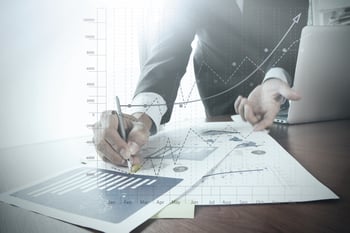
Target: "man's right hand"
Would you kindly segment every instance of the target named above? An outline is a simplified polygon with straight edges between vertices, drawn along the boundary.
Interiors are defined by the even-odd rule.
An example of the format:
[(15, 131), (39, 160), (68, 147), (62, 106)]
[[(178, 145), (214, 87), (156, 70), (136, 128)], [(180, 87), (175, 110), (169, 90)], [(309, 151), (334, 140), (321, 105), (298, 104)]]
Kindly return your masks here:
[(149, 116), (143, 113), (136, 113), (132, 115), (123, 114), (125, 129), (127, 136), (127, 142), (122, 139), (118, 132), (118, 126), (119, 124), (117, 115), (112, 113), (115, 111), (106, 111), (101, 114), (100, 121), (94, 124), (93, 130), (94, 136), (94, 144), (99, 155), (106, 161), (110, 162), (115, 165), (122, 166), (127, 166), (127, 159), (131, 158), (132, 164), (140, 164), (142, 159), (141, 157), (137, 155), (142, 146), (148, 142), (150, 129), (152, 124), (152, 121)]

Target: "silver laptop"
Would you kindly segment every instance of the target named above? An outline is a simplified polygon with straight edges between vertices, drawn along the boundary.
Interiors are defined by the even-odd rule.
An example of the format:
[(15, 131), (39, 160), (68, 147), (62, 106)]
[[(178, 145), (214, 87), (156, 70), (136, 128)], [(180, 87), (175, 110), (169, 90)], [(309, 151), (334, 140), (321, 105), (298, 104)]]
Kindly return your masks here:
[(275, 122), (292, 124), (312, 122), (350, 118), (350, 26), (306, 26), (302, 31), (294, 79), (294, 89), (301, 93), (302, 99), (298, 101), (290, 101), (288, 109), (281, 110), (280, 114), (276, 117)]

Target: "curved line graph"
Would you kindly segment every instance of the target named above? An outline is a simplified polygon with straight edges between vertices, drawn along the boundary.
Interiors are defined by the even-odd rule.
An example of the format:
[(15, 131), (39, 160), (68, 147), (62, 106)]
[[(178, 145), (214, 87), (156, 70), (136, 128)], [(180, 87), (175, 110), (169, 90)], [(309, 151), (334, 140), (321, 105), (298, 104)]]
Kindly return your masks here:
[(222, 172), (209, 174), (202, 177), (202, 179), (205, 178), (214, 176), (223, 175), (238, 173), (240, 174), (245, 173), (256, 172), (263, 171), (266, 169), (252, 169), (248, 170), (238, 170), (232, 171)]
[[(173, 166), (183, 159), (184, 154), (188, 153), (185, 149), (192, 148), (206, 148), (207, 153), (209, 148), (211, 148), (213, 152), (217, 147), (215, 144), (219, 139), (219, 138), (226, 137), (229, 135), (234, 135), (239, 136), (243, 140), (245, 139), (241, 133), (231, 126), (227, 126), (221, 130), (198, 131), (190, 127), (185, 134), (183, 139), (179, 142), (173, 142), (170, 137), (167, 137), (163, 145), (156, 148), (151, 152), (144, 155), (144, 160), (141, 164), (140, 169), (145, 167), (146, 163), (149, 163), (154, 172), (154, 176), (159, 176), (161, 168), (164, 162), (165, 156), (173, 162)], [(191, 140), (193, 137), (203, 144), (202, 146), (196, 147), (191, 146)], [(236, 147), (231, 149), (237, 149)], [(190, 146), (187, 145), (190, 144)]]
[(257, 67), (259, 66), (251, 59), (247, 56), (240, 62), (240, 63), (237, 67), (233, 72), (233, 73), (226, 78), (226, 79), (224, 78), (220, 75), (205, 61), (202, 62), (200, 67), (198, 73), (199, 74), (201, 70), (204, 65), (220, 80), (226, 85), (226, 84), (230, 82), (230, 81), (238, 71), (244, 63), (249, 62), (257, 68), (263, 73), (265, 73), (263, 69)]
[(298, 38), (297, 40), (293, 41), (286, 50), (282, 52), (284, 53), (276, 60), (277, 61), (273, 63), (272, 66), (274, 66), (281, 61), (281, 60), (292, 47), (300, 41)]
[[(276, 51), (285, 39), (294, 26), (299, 23), (300, 17), (301, 17), (301, 12), (292, 19), (292, 23), (284, 34), (276, 45), (272, 50), (258, 66), (249, 74), (243, 79), (236, 83), (236, 84), (225, 90), (217, 93), (213, 95), (205, 97), (198, 99), (183, 101), (177, 102), (173, 104), (175, 105), (185, 105), (191, 103), (200, 102), (200, 101), (212, 99), (229, 92), (246, 81), (254, 75), (257, 71), (261, 69), (261, 68)], [(125, 105), (120, 105), (123, 107), (143, 107), (141, 106), (147, 107), (147, 105), (136, 105), (129, 104)], [(152, 104), (152, 106), (163, 106), (166, 104)], [(294, 41), (293, 44), (294, 46)]]

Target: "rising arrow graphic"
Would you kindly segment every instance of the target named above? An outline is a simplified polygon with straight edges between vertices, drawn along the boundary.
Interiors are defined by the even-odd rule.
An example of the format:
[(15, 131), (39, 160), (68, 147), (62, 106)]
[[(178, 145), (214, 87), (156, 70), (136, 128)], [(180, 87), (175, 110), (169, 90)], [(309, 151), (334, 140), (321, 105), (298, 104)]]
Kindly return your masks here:
[(259, 70), (274, 53), (281, 44), (292, 29), (294, 26), (294, 25), (298, 23), (300, 19), (301, 13), (298, 14), (298, 15), (293, 18), (293, 22), (277, 44), (267, 57), (261, 62), (259, 66), (258, 66), (246, 77), (231, 87), (223, 91), (213, 95), (206, 97), (203, 98), (199, 100), (195, 100), (192, 102), (196, 102), (202, 100), (206, 100), (211, 99), (226, 93), (230, 91), (241, 84), (247, 80)]
[[(197, 102), (214, 98), (226, 93), (230, 91), (249, 79), (252, 76), (260, 69), (275, 52), (295, 25), (298, 24), (301, 16), (301, 13), (297, 15), (292, 19), (293, 21), (289, 28), (288, 29), (284, 34), (280, 40), (270, 53), (252, 72), (239, 82), (234, 85), (231, 87), (225, 90), (210, 96), (209, 96), (199, 99), (187, 101), (179, 102), (174, 103), (174, 105), (180, 105)], [(132, 105), (128, 104), (130, 105), (120, 105), (124, 107), (143, 106), (145, 105)], [(152, 104), (152, 106), (156, 106), (165, 105), (167, 104)]]

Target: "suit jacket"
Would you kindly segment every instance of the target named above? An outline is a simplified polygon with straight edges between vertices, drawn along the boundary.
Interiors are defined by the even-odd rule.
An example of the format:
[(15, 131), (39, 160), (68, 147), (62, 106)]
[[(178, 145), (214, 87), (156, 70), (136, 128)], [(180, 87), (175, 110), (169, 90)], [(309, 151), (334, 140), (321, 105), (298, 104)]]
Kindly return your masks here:
[[(247, 96), (263, 79), (266, 72), (273, 67), (283, 67), (293, 78), (301, 30), (307, 23), (308, 0), (244, 0), (243, 14), (234, 0), (179, 0), (169, 1), (165, 5), (162, 18), (157, 28), (157, 32), (153, 38), (141, 68), (140, 79), (134, 95), (144, 92), (154, 92), (162, 96), (167, 104), (167, 111), (162, 119), (162, 123), (169, 121), (181, 79), (185, 73), (189, 58), (192, 51), (191, 43), (197, 34), (198, 42), (194, 55), (194, 67), (196, 80), (199, 92), (208, 116), (234, 114), (234, 102), (238, 95)], [(228, 89), (249, 75), (269, 54), (278, 43), (290, 27), (291, 29), (276, 51), (265, 64), (246, 81), (232, 90), (214, 98), (206, 98)], [(301, 13), (299, 23), (293, 23), (293, 18)]]

